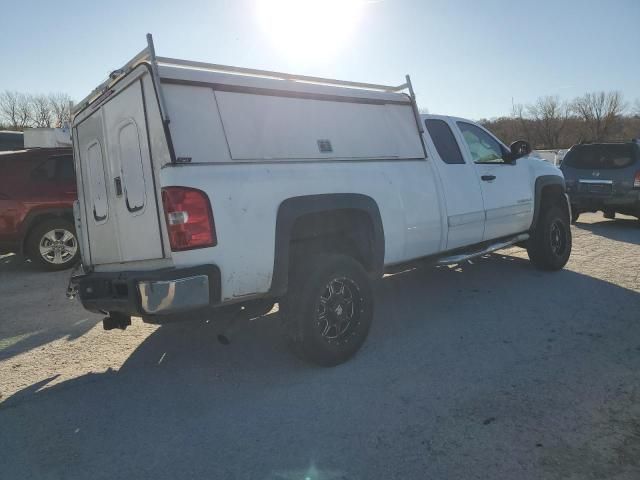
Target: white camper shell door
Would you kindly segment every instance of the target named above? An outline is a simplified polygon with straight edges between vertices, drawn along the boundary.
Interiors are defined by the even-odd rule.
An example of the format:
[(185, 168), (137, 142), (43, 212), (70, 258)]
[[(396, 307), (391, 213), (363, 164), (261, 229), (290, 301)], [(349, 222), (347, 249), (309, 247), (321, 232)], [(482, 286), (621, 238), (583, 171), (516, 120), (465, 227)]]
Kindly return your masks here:
[(80, 153), (89, 245), (92, 264), (105, 264), (163, 258), (161, 234), (158, 213), (158, 202), (156, 196), (149, 148), (142, 87), (142, 82), (137, 80), (114, 96), (77, 127), (78, 149)]

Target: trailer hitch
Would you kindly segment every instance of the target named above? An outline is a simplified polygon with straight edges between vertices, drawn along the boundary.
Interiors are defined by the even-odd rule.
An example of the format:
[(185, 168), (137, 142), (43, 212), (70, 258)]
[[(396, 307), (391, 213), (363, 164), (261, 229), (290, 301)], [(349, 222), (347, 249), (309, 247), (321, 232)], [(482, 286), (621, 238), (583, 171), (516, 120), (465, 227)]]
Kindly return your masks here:
[(117, 329), (124, 330), (131, 325), (131, 316), (118, 312), (109, 312), (109, 315), (103, 319), (103, 328), (108, 331), (113, 329)]
[(66, 292), (66, 297), (70, 300), (75, 299), (78, 294), (78, 288), (79, 280), (85, 273), (84, 268), (82, 263), (80, 261), (72, 270), (69, 279)]

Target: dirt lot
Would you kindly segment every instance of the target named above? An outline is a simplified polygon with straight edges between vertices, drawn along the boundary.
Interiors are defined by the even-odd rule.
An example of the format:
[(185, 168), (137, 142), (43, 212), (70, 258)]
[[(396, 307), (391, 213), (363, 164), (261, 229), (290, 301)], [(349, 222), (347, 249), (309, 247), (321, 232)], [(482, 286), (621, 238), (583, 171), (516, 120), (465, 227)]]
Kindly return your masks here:
[(124, 478), (297, 479), (446, 478), (539, 479), (640, 478), (640, 226), (632, 219), (605, 220), (599, 215), (584, 215), (574, 229), (574, 250), (567, 269), (554, 275), (533, 270), (522, 250), (514, 248), (456, 268), (434, 268), (386, 277), (377, 288), (377, 310), (371, 336), (355, 360), (334, 369), (313, 368), (289, 356), (277, 332), (277, 313), (255, 320), (228, 348), (217, 344), (214, 323), (187, 323), (157, 327), (136, 323), (126, 331), (103, 332), (99, 316), (91, 315), (63, 297), (69, 272), (43, 274), (9, 256), (0, 258), (0, 478)]

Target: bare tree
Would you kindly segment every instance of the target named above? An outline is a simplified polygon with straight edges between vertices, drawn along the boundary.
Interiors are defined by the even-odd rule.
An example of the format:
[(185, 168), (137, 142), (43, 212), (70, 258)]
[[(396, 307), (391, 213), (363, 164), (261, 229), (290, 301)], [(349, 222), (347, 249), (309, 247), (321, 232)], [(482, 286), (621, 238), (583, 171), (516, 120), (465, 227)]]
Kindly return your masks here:
[(22, 130), (27, 127), (62, 127), (70, 122), (70, 96), (64, 93), (56, 93), (32, 95), (8, 90), (0, 93), (0, 125), (4, 125), (14, 130)]
[(60, 128), (69, 123), (70, 121), (70, 108), (71, 98), (68, 94), (62, 93), (54, 93), (49, 95), (50, 105), (53, 117), (53, 123), (55, 127)]
[(522, 104), (513, 104), (512, 108), (511, 117), (516, 121), (515, 127), (512, 138), (517, 139), (525, 139), (531, 143), (532, 141), (531, 128), (530, 121), (526, 117), (525, 113), (526, 107)]
[(560, 139), (571, 111), (569, 104), (560, 100), (558, 96), (545, 96), (537, 99), (535, 103), (526, 107), (529, 115), (533, 121), (533, 125), (539, 140), (544, 148), (558, 148), (560, 144)]
[(0, 120), (14, 130), (19, 130), (19, 118), (18, 109), (19, 99), (21, 94), (17, 92), (8, 90), (0, 93)]
[(31, 100), (30, 96), (20, 93), (18, 95), (17, 110), (18, 130), (23, 130), (27, 127), (33, 126), (32, 123), (32, 109)]
[(32, 124), (37, 128), (49, 128), (52, 124), (52, 112), (49, 97), (45, 95), (34, 95), (30, 97), (31, 113), (30, 111)]
[(637, 99), (634, 104), (632, 111), (633, 115), (640, 117), (640, 99)]
[(617, 118), (623, 114), (626, 106), (621, 93), (617, 91), (607, 92), (596, 92), (588, 93), (581, 97), (575, 99), (573, 105), (577, 114), (582, 118), (589, 133), (592, 136), (591, 141), (600, 141), (605, 140)]

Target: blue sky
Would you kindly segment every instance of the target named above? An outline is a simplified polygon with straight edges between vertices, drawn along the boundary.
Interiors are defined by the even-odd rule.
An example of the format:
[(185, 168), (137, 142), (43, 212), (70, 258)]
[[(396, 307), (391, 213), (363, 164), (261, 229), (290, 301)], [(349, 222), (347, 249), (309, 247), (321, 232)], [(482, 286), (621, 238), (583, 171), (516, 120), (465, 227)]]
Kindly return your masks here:
[(378, 83), (401, 84), (405, 74), (410, 72), (420, 104), (431, 112), (462, 116), (476, 119), (509, 114), (512, 102), (528, 103), (543, 95), (557, 95), (569, 99), (588, 91), (620, 89), (629, 103), (640, 97), (640, 0), (547, 0), (531, 1), (485, 0), (362, 0), (356, 22), (333, 21), (331, 15), (340, 15), (340, 9), (322, 17), (322, 23), (311, 30), (318, 36), (329, 38), (345, 29), (344, 41), (329, 56), (312, 51), (308, 56), (292, 55), (279, 47), (258, 13), (258, 0), (143, 0), (79, 1), (24, 0), (3, 5), (0, 35), (0, 88), (35, 93), (65, 91), (78, 101), (109, 74), (144, 47), (146, 32), (153, 32), (158, 54), (203, 61)]

